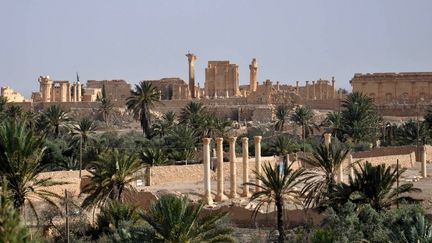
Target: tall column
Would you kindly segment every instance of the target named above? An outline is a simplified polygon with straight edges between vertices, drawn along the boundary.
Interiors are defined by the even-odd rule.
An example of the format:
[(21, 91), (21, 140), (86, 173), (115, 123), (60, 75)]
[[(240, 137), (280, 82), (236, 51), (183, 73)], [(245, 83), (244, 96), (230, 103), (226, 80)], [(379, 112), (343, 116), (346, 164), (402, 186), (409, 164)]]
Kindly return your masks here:
[(324, 133), (324, 142), (326, 147), (329, 148), (329, 146), (331, 142), (331, 135), (333, 134), (329, 133)]
[(312, 81), (312, 89), (313, 87), (312, 92), (313, 94), (312, 95), (314, 100), (316, 100), (316, 88), (315, 81)]
[(250, 73), (250, 92), (252, 92), (256, 91), (257, 87), (257, 67), (258, 69), (256, 58), (253, 58), (251, 64), (249, 65)]
[(332, 78), (332, 87), (331, 98), (335, 99), (336, 97), (336, 93), (335, 80), (333, 76)]
[[(262, 169), (261, 166), (261, 143), (262, 137), (260, 136), (254, 136), (255, 154), (255, 169), (256, 173), (261, 174)], [(262, 182), (256, 179), (255, 183), (260, 186), (262, 183)], [(255, 192), (262, 190), (257, 186), (255, 190)]]
[(78, 96), (77, 94), (78, 90), (77, 92), (77, 86), (76, 81), (73, 85), (74, 94), (73, 97), (73, 101), (75, 102), (79, 101), (77, 99)]
[(219, 137), (217, 138), (216, 139), (216, 155), (217, 167), (216, 165), (217, 171), (217, 193), (215, 199), (217, 201), (222, 201), (226, 199), (226, 197), (224, 194), (224, 183), (223, 164), (223, 138)]
[(243, 189), (242, 196), (245, 197), (250, 197), (251, 195), (249, 191), (249, 186), (244, 184), (245, 183), (249, 182), (249, 162), (248, 143), (248, 139), (247, 137), (243, 137), (242, 140), (242, 146), (243, 166)]
[(71, 102), (71, 89), (69, 81), (66, 86), (67, 86), (67, 102)]
[(230, 165), (230, 198), (234, 198), (238, 197), (237, 192), (237, 183), (236, 179), (237, 175), (236, 165), (236, 161), (235, 144), (237, 137), (230, 137), (229, 140), (229, 145)]
[(306, 100), (310, 99), (309, 98), (309, 81), (306, 81), (306, 87), (305, 85), (306, 93)]
[(213, 202), (211, 195), (211, 191), (210, 172), (210, 144), (211, 138), (203, 138), (203, 156), (204, 176), (204, 195), (203, 199), (205, 203), (209, 205), (214, 203)]
[(77, 101), (80, 102), (82, 101), (82, 97), (80, 96), (82, 96), (81, 92), (81, 88), (82, 88), (80, 83), (78, 80), (77, 85)]
[(67, 100), (67, 90), (66, 83), (62, 82), (61, 84), (60, 82), (60, 101), (62, 102), (66, 102)]
[(51, 102), (55, 102), (56, 101), (55, 98), (56, 98), (55, 95), (55, 83), (53, 83), (51, 87)]
[(319, 99), (322, 100), (323, 100), (323, 83), (321, 80), (318, 85), (319, 91)]
[(196, 98), (195, 83), (195, 62), (197, 58), (193, 53), (187, 52), (189, 53), (185, 55), (188, 57), (189, 79), (189, 85), (190, 97), (192, 98)]
[(421, 153), (422, 151), (422, 155), (421, 157), (422, 161), (422, 165), (421, 174), (423, 178), (426, 178), (427, 176), (427, 162), (426, 164), (427, 159), (427, 155), (426, 146), (422, 146)]
[(299, 95), (300, 95), (299, 88), (299, 81), (296, 81), (296, 94)]

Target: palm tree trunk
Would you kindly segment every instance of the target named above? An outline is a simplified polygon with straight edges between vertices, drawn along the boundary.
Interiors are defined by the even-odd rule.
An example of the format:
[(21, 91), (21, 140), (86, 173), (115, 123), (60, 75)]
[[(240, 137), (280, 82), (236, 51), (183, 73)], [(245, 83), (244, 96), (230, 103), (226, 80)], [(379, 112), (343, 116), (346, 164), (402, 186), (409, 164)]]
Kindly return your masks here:
[(283, 226), (283, 215), (282, 198), (280, 197), (276, 197), (275, 204), (276, 204), (277, 214), (277, 226), (279, 234), (278, 238), (278, 242), (281, 243), (283, 243), (285, 238)]

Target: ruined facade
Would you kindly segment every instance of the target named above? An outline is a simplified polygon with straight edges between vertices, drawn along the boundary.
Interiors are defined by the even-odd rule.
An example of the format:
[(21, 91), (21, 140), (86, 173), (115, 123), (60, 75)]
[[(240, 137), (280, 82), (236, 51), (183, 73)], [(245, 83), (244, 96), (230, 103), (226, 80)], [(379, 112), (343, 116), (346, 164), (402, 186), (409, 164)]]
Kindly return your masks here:
[(432, 72), (402, 72), (400, 73), (368, 73), (364, 74), (356, 73), (350, 82), (353, 92), (360, 92), (374, 99), (375, 103), (378, 105), (403, 104), (415, 104), (430, 101), (432, 98)]
[(231, 97), (240, 95), (239, 86), (238, 65), (234, 64), (230, 64), (229, 61), (209, 61), (206, 69), (205, 70), (205, 82), (204, 86), (205, 92), (205, 96), (210, 98), (221, 97)]
[(104, 87), (108, 99), (110, 99), (113, 103), (118, 104), (125, 104), (127, 99), (130, 95), (131, 89), (131, 84), (124, 80), (99, 80), (101, 81), (93, 80), (88, 80), (86, 85), (86, 89), (97, 89), (102, 90)]
[(82, 86), (79, 80), (78, 80), (71, 85), (69, 81), (63, 81), (65, 80), (57, 81), (51, 80), (49, 76), (41, 76), (37, 79), (40, 85), (40, 92), (32, 92), (32, 100), (35, 102), (78, 102), (82, 101)]
[(7, 87), (2, 87), (0, 90), (0, 96), (2, 96), (6, 98), (7, 100), (7, 102), (24, 102), (25, 100), (24, 96), (23, 96), (19, 93), (10, 88), (11, 87), (5, 86)]
[[(189, 85), (183, 80), (177, 77), (172, 77), (174, 78), (163, 78), (159, 80), (144, 80), (144, 82), (149, 82), (157, 89), (160, 94), (160, 99), (163, 100), (175, 100), (190, 99), (191, 97), (191, 93), (189, 89), (190, 85), (189, 83)], [(196, 93), (195, 97), (199, 96), (199, 87), (195, 87)]]

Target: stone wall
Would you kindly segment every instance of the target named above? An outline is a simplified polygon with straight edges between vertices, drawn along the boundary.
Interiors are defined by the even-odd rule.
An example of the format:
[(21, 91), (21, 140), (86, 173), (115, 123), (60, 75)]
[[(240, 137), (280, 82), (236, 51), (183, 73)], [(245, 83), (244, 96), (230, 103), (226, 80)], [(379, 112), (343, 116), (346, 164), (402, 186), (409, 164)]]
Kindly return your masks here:
[[(415, 152), (410, 152), (406, 154), (390, 155), (383, 156), (365, 157), (355, 157), (354, 158), (355, 154), (353, 154), (353, 162), (358, 161), (356, 160), (361, 160), (361, 163), (365, 163), (367, 161), (374, 165), (386, 164), (387, 166), (391, 165), (395, 166), (397, 164), (397, 160), (399, 160), (399, 165), (403, 168), (412, 168), (415, 164)], [(349, 164), (347, 163), (349, 162), (345, 161), (345, 165)]]
[[(160, 166), (156, 166), (151, 168), (151, 185), (160, 185), (179, 182), (186, 182), (191, 183), (198, 182), (202, 182), (204, 178), (204, 171), (203, 164), (194, 164), (192, 165), (178, 165)], [(243, 165), (241, 157), (237, 157), (236, 163), (238, 180), (242, 181), (241, 180), (243, 171)], [(263, 163), (261, 164), (268, 163), (274, 164), (282, 160), (280, 158), (271, 156), (272, 157), (262, 157), (261, 162)], [(253, 157), (249, 159), (249, 175), (253, 178), (253, 172), (255, 169), (255, 160)], [(227, 181), (229, 179), (230, 171), (230, 166), (229, 162), (224, 162), (224, 177)], [(212, 180), (216, 180), (216, 172), (211, 170), (211, 176)]]

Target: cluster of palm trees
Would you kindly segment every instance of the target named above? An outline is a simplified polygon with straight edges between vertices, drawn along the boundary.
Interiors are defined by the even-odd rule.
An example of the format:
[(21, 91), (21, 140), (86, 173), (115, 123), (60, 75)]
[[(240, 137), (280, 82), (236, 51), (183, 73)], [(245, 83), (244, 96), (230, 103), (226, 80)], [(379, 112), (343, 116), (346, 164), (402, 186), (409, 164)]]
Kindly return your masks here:
[(384, 165), (374, 166), (368, 162), (362, 163), (358, 162), (354, 168), (354, 178), (350, 175), (347, 184), (337, 179), (338, 172), (349, 151), (347, 147), (340, 143), (332, 143), (328, 146), (319, 145), (314, 146), (312, 155), (305, 161), (314, 167), (314, 170), (292, 169), (293, 164), (285, 164), (282, 170), (280, 166), (263, 165), (262, 173), (255, 173), (257, 180), (262, 183), (252, 182), (246, 184), (260, 188), (257, 192), (253, 193), (251, 200), (259, 200), (254, 214), (264, 205), (274, 204), (276, 209), (278, 237), (279, 242), (284, 242), (285, 238), (284, 225), (284, 205), (289, 204), (300, 205), (306, 208), (314, 208), (321, 211), (327, 208), (337, 210), (349, 202), (356, 204), (359, 208), (363, 205), (367, 204), (377, 211), (386, 210), (395, 205), (406, 203), (415, 203), (420, 201), (406, 193), (421, 191), (410, 183), (398, 184), (398, 180), (405, 169), (394, 168)]

